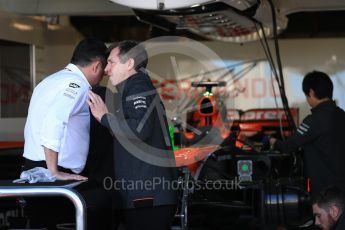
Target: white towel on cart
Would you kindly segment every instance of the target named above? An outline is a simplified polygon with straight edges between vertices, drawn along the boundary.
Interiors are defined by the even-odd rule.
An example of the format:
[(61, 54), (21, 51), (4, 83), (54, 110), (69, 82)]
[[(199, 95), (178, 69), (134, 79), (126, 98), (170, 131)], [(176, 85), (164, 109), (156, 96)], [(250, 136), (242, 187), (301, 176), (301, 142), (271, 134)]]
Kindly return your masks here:
[(57, 179), (56, 178), (48, 169), (41, 167), (36, 167), (29, 170), (25, 171), (22, 172), (19, 179), (14, 180), (13, 183), (23, 183), (28, 182), (28, 183), (47, 182), (53, 182)]

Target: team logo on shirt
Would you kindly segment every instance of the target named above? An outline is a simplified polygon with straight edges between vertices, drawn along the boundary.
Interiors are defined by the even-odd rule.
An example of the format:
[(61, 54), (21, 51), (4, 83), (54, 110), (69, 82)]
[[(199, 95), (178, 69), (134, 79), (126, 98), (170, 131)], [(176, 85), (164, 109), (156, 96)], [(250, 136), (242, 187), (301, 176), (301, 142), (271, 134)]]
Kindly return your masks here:
[(133, 98), (133, 101), (135, 102), (133, 102), (135, 109), (144, 108), (146, 109), (147, 108), (146, 101), (146, 97), (142, 96), (137, 96)]
[[(76, 99), (75, 98), (78, 93), (78, 89), (75, 88), (80, 88), (80, 86), (74, 83), (70, 83), (69, 88), (66, 88), (63, 94), (63, 95), (72, 99)], [(79, 87), (72, 87), (71, 89), (71, 84), (77, 85)]]
[(75, 83), (71, 83), (70, 82), (69, 87), (74, 88), (79, 88), (81, 87), (77, 84)]
[(298, 127), (297, 132), (302, 135), (303, 135), (308, 132), (310, 127), (306, 124), (304, 123), (300, 123), (302, 124)]

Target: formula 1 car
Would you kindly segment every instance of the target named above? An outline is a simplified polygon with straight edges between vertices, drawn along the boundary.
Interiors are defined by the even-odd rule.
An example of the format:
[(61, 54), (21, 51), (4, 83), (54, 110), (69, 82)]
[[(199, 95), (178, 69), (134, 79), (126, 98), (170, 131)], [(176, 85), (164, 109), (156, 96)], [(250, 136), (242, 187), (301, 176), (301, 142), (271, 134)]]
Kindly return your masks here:
[[(181, 181), (182, 187), (179, 211), (182, 229), (198, 226), (203, 226), (207, 229), (217, 229), (225, 226), (229, 229), (259, 229), (264, 226), (271, 225), (281, 225), (291, 228), (300, 228), (309, 226), (313, 223), (309, 201), (308, 187), (302, 173), (302, 161), (299, 154), (285, 154), (270, 150), (267, 135), (273, 135), (280, 138), (289, 136), (292, 131), (287, 122), (282, 109), (254, 109), (243, 112), (235, 110), (227, 110), (222, 102), (212, 94), (211, 87), (224, 86), (224, 82), (207, 82), (192, 83), (193, 87), (205, 87), (206, 90), (198, 101), (197, 106), (187, 114), (187, 128), (183, 129), (181, 123), (176, 123), (175, 142), (179, 146), (174, 149), (177, 166), (181, 167)], [(298, 122), (298, 109), (291, 109), (295, 122)]]

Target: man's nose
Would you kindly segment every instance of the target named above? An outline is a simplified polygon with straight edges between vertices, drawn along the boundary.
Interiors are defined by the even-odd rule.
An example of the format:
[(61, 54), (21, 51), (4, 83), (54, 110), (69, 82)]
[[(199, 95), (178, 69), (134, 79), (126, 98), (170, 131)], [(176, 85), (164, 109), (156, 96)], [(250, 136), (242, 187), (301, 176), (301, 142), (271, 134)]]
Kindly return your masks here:
[(320, 223), (318, 219), (316, 217), (315, 222), (315, 226), (320, 226)]
[(108, 65), (108, 63), (104, 69), (104, 72), (107, 73), (109, 68)]
[(108, 69), (106, 67), (104, 71), (105, 75), (109, 76), (108, 71)]

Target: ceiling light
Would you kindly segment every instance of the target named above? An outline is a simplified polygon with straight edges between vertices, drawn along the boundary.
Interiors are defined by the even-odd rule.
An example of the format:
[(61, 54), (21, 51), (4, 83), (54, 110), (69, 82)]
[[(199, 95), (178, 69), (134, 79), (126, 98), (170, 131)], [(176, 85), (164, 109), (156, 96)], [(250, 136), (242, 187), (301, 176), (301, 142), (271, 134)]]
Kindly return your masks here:
[(161, 6), (165, 10), (171, 9), (175, 9), (189, 7), (196, 7), (197, 5), (201, 5), (206, 3), (210, 1), (211, 0), (187, 0), (189, 1), (183, 0), (144, 0), (146, 1), (138, 0), (109, 0), (112, 2), (122, 5), (137, 9), (158, 10), (162, 10)]
[(33, 26), (31, 25), (21, 23), (17, 22), (13, 22), (15, 23), (12, 23), (12, 26), (16, 29), (23, 31), (31, 31), (33, 30)]
[(48, 24), (47, 23), (47, 27), (49, 30), (56, 31), (54, 30), (58, 30), (62, 27), (60, 25)]

